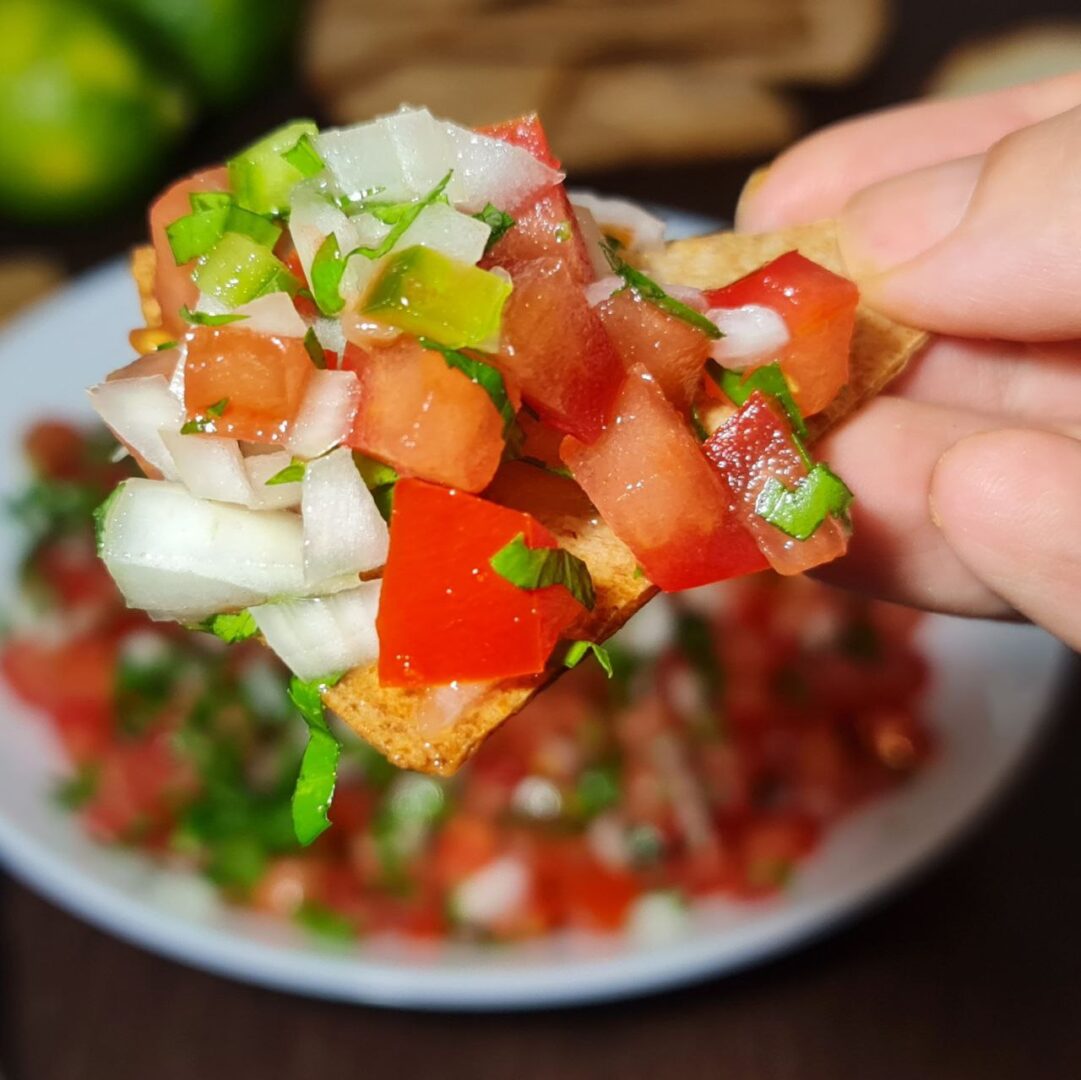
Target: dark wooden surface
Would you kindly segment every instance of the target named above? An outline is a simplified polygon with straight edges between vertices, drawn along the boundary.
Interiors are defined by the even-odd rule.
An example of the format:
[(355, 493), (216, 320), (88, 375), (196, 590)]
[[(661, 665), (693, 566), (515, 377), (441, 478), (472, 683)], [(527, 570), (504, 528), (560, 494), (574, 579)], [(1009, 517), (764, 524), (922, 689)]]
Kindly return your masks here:
[[(421, 1015), (323, 1004), (241, 986), (145, 954), (91, 930), (0, 875), (0, 1069), (8, 1080), (217, 1080), (223, 1078), (399, 1077), (432, 1074), (445, 1078), (723, 1077), (727, 1080), (1044, 1080), (1081, 1075), (1081, 664), (1074, 658), (1046, 739), (1010, 793), (957, 851), (884, 905), (827, 939), (753, 972), (633, 1003), (532, 1015), (486, 1016)], [(1077, 0), (933, 3), (897, 0), (900, 22), (886, 57), (865, 80), (848, 90), (803, 94), (808, 115), (817, 123), (915, 95), (936, 60), (959, 38), (1043, 15), (1078, 14)], [(716, 213), (729, 211), (751, 161), (578, 177), (597, 187)], [(56, 253), (73, 270), (121, 249), (141, 232), (140, 214), (133, 212), (75, 233), (50, 234), (0, 227), (0, 249), (31, 247)], [(300, 94), (289, 88), (209, 131), (186, 152), (190, 164), (209, 159), (277, 118), (308, 110)]]

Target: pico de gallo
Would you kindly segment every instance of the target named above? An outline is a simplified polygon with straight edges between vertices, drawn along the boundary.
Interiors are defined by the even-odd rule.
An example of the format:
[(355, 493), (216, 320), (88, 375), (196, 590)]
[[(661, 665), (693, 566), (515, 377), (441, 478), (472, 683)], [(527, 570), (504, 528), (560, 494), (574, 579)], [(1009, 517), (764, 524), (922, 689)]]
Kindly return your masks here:
[(90, 391), (93, 405), (145, 474), (123, 481), (98, 512), (98, 551), (130, 607), (233, 640), (259, 635), (296, 676), (293, 695), (312, 732), (298, 791), (298, 833), (312, 839), (325, 827), (338, 755), (317, 692), (349, 670), (374, 664), (381, 687), (410, 689), (533, 678), (584, 647), (603, 659), (602, 645), (582, 632), (598, 599), (589, 566), (525, 509), (501, 505), (489, 489), (504, 463), (518, 461), (572, 478), (638, 563), (637, 575), (670, 593), (765, 569), (793, 575), (842, 555), (848, 542), (850, 490), (807, 449), (805, 418), (824, 409), (846, 384), (858, 295), (854, 284), (792, 251), (739, 281), (702, 292), (654, 280), (639, 267), (644, 254), (663, 241), (663, 223), (621, 200), (573, 200), (536, 116), (475, 131), (435, 119), (424, 109), (407, 109), (367, 123), (322, 132), (307, 120), (287, 124), (239, 153), (225, 166), (201, 171), (170, 186), (149, 211), (154, 265), (150, 328), (132, 335), (144, 355)]
[[(679, 928), (695, 900), (709, 896), (749, 901), (778, 895), (836, 822), (855, 808), (908, 782), (934, 750), (920, 713), (926, 666), (912, 643), (917, 614), (826, 589), (806, 579), (762, 574), (668, 599), (648, 608), (610, 643), (605, 658), (613, 677), (585, 660), (498, 731), (457, 776), (446, 780), (398, 770), (360, 740), (345, 739), (332, 829), (306, 848), (294, 836), (290, 802), (301, 755), (285, 666), (251, 641), (232, 647), (129, 609), (96, 555), (91, 512), (111, 487), (135, 471), (129, 461), (115, 462), (111, 439), (53, 422), (36, 425), (25, 440), (35, 479), (12, 504), (30, 539), (0, 666), (11, 691), (48, 717), (72, 768), (56, 793), (97, 840), (140, 850), (153, 859), (198, 870), (232, 903), (251, 905), (342, 941), (382, 933), (506, 942), (568, 928), (659, 937)], [(223, 639), (244, 630), (238, 617), (220, 628)]]

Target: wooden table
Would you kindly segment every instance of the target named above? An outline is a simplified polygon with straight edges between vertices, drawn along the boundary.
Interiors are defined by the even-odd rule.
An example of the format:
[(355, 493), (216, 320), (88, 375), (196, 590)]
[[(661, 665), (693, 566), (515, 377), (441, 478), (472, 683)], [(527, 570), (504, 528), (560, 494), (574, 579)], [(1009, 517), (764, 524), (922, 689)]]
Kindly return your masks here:
[[(1081, 1074), (1081, 663), (1075, 660), (1057, 706), (1055, 723), (1024, 777), (959, 850), (885, 905), (822, 942), (748, 974), (644, 1001), (572, 1011), (498, 1017), (409, 1014), (323, 1004), (233, 984), (146, 954), (91, 930), (0, 876), (0, 1068), (10, 1080), (157, 1080), (411, 1076), (552, 1078), (723, 1077), (727, 1080), (1062, 1080)], [(872, 75), (850, 91), (808, 94), (804, 103), (817, 123), (917, 93), (931, 65), (965, 29), (987, 29), (1042, 12), (1077, 13), (1076, 0), (985, 2), (978, 6), (897, 0), (902, 20), (890, 51)], [(578, 177), (593, 186), (707, 211), (730, 207), (751, 161)], [(0, 245), (46, 244), (74, 269), (119, 250), (142, 230), (138, 214), (72, 234), (47, 236), (0, 228)], [(277, 118), (309, 110), (294, 90), (284, 90), (241, 118), (207, 133), (192, 161), (210, 158)]]

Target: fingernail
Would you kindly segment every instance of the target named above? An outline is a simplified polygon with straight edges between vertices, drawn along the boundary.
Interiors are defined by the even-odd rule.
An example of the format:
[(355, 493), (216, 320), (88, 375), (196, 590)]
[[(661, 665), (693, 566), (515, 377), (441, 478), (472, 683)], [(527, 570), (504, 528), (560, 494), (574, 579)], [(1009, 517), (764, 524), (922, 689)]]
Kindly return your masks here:
[(746, 222), (751, 204), (757, 194), (762, 188), (770, 171), (770, 166), (766, 165), (754, 170), (747, 180), (740, 194), (735, 211), (734, 222), (735, 229), (739, 232), (743, 227), (742, 222)]
[(838, 219), (839, 241), (848, 272), (856, 280), (874, 277), (912, 260), (944, 239), (959, 225), (970, 203), (983, 163), (983, 157), (978, 155), (926, 168), (881, 182), (855, 195), (843, 209)]

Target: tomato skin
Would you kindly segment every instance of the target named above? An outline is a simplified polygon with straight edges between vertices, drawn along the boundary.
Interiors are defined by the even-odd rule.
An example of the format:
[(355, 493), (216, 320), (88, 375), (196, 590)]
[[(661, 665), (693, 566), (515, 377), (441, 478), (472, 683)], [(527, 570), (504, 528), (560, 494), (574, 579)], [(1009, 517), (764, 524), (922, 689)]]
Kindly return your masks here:
[(504, 452), (503, 420), (486, 391), (462, 372), (449, 366), (440, 354), (404, 336), (390, 346), (364, 351), (349, 343), (342, 358), (342, 368), (355, 371), (361, 383), (360, 404), (348, 445), (395, 468), (399, 472), (472, 492), (480, 491), (492, 480)]
[(199, 290), (191, 277), (192, 263), (177, 267), (166, 234), (166, 227), (192, 211), (189, 195), (198, 192), (229, 192), (230, 186), (227, 167), (221, 166), (198, 171), (174, 183), (164, 190), (150, 206), (149, 225), (151, 240), (155, 253), (155, 270), (154, 293), (161, 307), (163, 328), (177, 338), (181, 337), (187, 328), (179, 313), (183, 306), (194, 309), (199, 300)]
[(740, 307), (749, 303), (770, 307), (783, 317), (791, 338), (778, 357), (768, 357), (769, 361), (778, 360), (792, 387), (795, 400), (805, 417), (819, 412), (831, 402), (849, 378), (849, 357), (859, 296), (856, 285), (792, 250), (733, 284), (706, 293), (705, 298), (710, 307)]
[[(515, 225), (486, 255), (481, 264), (484, 268), (502, 267), (514, 276), (525, 262), (542, 257), (555, 257), (563, 260), (573, 280), (580, 284), (587, 284), (596, 277), (589, 253), (568, 196), (561, 182), (541, 194), (531, 206), (508, 208), (515, 218)], [(543, 163), (554, 169), (560, 169), (560, 162), (553, 154), (539, 117), (534, 113), (509, 121), (478, 129), (480, 133), (525, 149)]]
[(208, 416), (207, 410), (223, 401), (228, 401), (224, 414), (213, 420), (214, 433), (253, 442), (280, 443), (287, 437), (300, 409), (314, 366), (301, 340), (262, 334), (230, 326), (220, 327), (195, 326), (188, 331), (185, 367), (185, 399), (189, 420)]
[(796, 541), (759, 516), (755, 509), (757, 498), (770, 479), (777, 479), (791, 490), (809, 474), (807, 464), (797, 450), (789, 422), (760, 391), (755, 391), (735, 415), (717, 430), (704, 444), (705, 456), (716, 466), (732, 493), (737, 515), (754, 538), (772, 567), (781, 574), (796, 574), (839, 557), (845, 553), (848, 540), (846, 528), (835, 518), (830, 516), (807, 540)]
[(562, 458), (615, 534), (631, 549), (650, 580), (666, 591), (676, 591), (760, 570), (767, 564), (752, 540), (729, 509), (730, 496), (719, 476), (709, 465), (685, 423), (666, 400), (657, 384), (643, 367), (631, 370), (621, 390), (612, 422), (591, 447), (569, 437), (562, 445)]
[(556, 539), (528, 514), (510, 510), (457, 490), (450, 490), (412, 478), (397, 483), (390, 527), (390, 548), (384, 576), (377, 626), (380, 642), (379, 677), (388, 686), (421, 686), (529, 675), (542, 671), (558, 638), (585, 610), (563, 586), (553, 586), (533, 591), (520, 589), (491, 569), (490, 558), (521, 533), (530, 548), (557, 547)]
[(597, 314), (590, 308), (583, 291), (564, 259), (543, 258), (524, 263), (514, 275), (514, 288), (503, 312), (503, 351), (499, 362), (521, 388), (524, 398), (549, 426), (589, 444), (600, 435), (610, 413), (624, 373), (623, 365)]
[(595, 310), (627, 368), (642, 365), (651, 373), (668, 400), (683, 413), (689, 412), (702, 376), (709, 353), (710, 341), (703, 332), (629, 291), (620, 291), (597, 306)]

